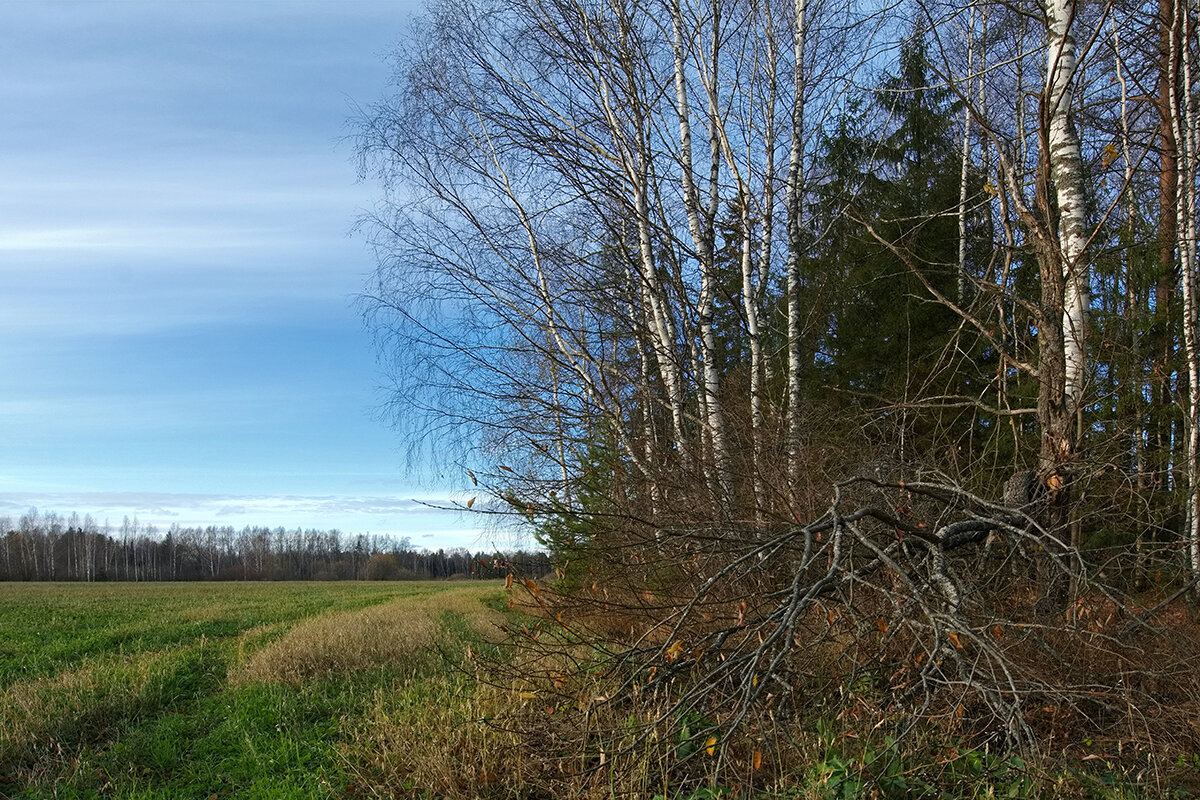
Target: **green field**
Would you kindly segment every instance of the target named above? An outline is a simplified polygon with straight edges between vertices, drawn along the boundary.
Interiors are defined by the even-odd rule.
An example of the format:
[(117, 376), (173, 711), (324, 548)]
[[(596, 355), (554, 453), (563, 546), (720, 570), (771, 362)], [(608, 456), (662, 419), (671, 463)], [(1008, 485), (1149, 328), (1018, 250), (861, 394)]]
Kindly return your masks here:
[(378, 759), (371, 753), (370, 738), (384, 716), (389, 730), (417, 721), (440, 696), (460, 698), (467, 690), (465, 679), (452, 667), (468, 645), (478, 645), (500, 617), (497, 584), (434, 583), (0, 584), (0, 798), (310, 798), (370, 796)]

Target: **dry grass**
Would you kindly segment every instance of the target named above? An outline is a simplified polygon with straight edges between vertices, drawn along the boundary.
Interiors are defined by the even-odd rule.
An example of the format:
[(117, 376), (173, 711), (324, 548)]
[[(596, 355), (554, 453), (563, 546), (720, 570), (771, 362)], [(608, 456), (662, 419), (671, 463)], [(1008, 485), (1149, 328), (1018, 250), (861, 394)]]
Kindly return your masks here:
[[(1036, 648), (1026, 626), (1007, 625), (994, 646), (1042, 683), (1028, 688), (1034, 708), (1027, 717), (1044, 749), (1039, 757), (1024, 762), (988, 743), (993, 720), (971, 692), (958, 683), (934, 695), (915, 727), (912, 709), (897, 703), (896, 667), (905, 657), (903, 626), (892, 625), (889, 637), (879, 634), (876, 609), (815, 609), (802, 620), (798, 648), (787, 660), (787, 691), (772, 694), (731, 733), (732, 708), (718, 687), (684, 714), (671, 714), (672, 706), (702, 674), (684, 669), (663, 681), (678, 663), (670, 650), (625, 662), (620, 656), (641, 644), (662, 644), (659, 618), (639, 604), (662, 596), (581, 593), (557, 599), (545, 588), (538, 596), (517, 585), (512, 592), (526, 614), (541, 618), (512, 625), (503, 662), (470, 663), (458, 685), (418, 686), (377, 694), (373, 709), (352, 735), (348, 759), (359, 766), (359, 778), (378, 797), (528, 798), (697, 797), (718, 786), (734, 797), (824, 797), (862, 790), (900, 780), (947, 797), (985, 797), (997, 792), (1032, 797), (1084, 797), (1094, 781), (1115, 781), (1114, 797), (1123, 796), (1123, 786), (1150, 780), (1161, 788), (1188, 785), (1195, 767), (1170, 768), (1175, 755), (1197, 752), (1192, 720), (1200, 682), (1171, 642), (1195, 638), (1197, 628), (1173, 607), (1154, 621), (1160, 632), (1139, 642), (1142, 668), (1155, 672), (1153, 686), (1134, 686), (1129, 652), (1115, 650), (1103, 631), (1128, 623), (1105, 611), (1079, 611), (1077, 624), (1035, 629), (1050, 643)], [(1119, 732), (1109, 717), (1122, 697), (1143, 717), (1138, 731)], [(1056, 665), (1043, 663), (1047, 646), (1091, 676), (1053, 673)], [(715, 625), (738, 613), (714, 604), (697, 615)], [(993, 624), (979, 634), (995, 639)], [(974, 639), (962, 645), (970, 655)]]
[[(405, 691), (377, 693), (373, 708), (357, 732), (349, 756), (360, 765), (362, 781), (377, 797), (422, 796), (465, 798), (515, 797), (580, 798), (607, 797), (611, 758), (609, 745), (593, 735), (591, 745), (585, 744), (595, 720), (594, 703), (585, 701), (569, 710), (562, 701), (567, 691), (549, 694), (536, 681), (520, 678), (497, 686), (491, 664), (480, 666), (469, 679), (465, 672), (460, 683), (414, 686)], [(528, 670), (518, 665), (513, 673), (542, 671), (548, 665), (543, 657)], [(642, 774), (626, 769), (622, 782), (627, 784)]]
[(502, 615), (482, 604), (484, 592), (474, 586), (444, 591), (422, 599), (406, 597), (360, 610), (331, 613), (303, 622), (232, 668), (229, 677), (231, 684), (259, 681), (283, 683), (298, 686), (311, 679), (401, 665), (437, 646), (444, 633), (443, 617), (447, 614), (458, 615), (476, 633), (486, 635), (498, 625)]
[[(598, 638), (566, 632), (554, 614), (511, 625), (500, 662), (467, 652), (456, 682), (420, 683), (376, 695), (373, 708), (353, 735), (346, 760), (358, 765), (359, 783), (377, 797), (541, 798), (588, 800), (616, 797), (682, 796), (706, 786), (725, 786), (740, 794), (780, 791), (783, 764), (795, 761), (793, 746), (777, 736), (763, 737), (763, 726), (706, 750), (717, 720), (692, 719), (682, 724), (669, 713), (674, 697), (669, 687), (648, 687), (647, 674), (634, 675), (596, 661)], [(533, 615), (548, 610), (530, 602), (523, 610)], [(775, 730), (775, 724), (764, 717), (767, 729)]]

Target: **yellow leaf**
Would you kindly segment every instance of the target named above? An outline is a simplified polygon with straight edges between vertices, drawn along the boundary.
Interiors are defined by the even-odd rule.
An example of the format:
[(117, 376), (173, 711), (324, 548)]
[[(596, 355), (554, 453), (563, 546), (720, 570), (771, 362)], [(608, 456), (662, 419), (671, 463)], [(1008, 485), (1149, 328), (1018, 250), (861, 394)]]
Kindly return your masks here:
[(536, 583), (531, 579), (526, 578), (524, 582), (525, 587), (536, 597), (540, 596), (540, 590)]
[(468, 510), (472, 508), (477, 499), (476, 497), (472, 497), (467, 503), (466, 508), (467, 506)]
[(761, 750), (756, 749), (753, 753), (752, 760), (752, 767), (755, 771), (761, 768), (763, 760), (763, 755)]
[(705, 752), (710, 756), (714, 755), (715, 751), (715, 746), (718, 740), (716, 736), (709, 736), (705, 743)]
[(1115, 145), (1111, 143), (1108, 143), (1103, 150), (1101, 158), (1102, 166), (1108, 166), (1117, 159), (1117, 151)]
[(521, 699), (533, 699), (537, 697), (537, 693), (530, 691), (523, 691), (518, 693)]
[(1064, 487), (1064, 481), (1061, 475), (1055, 474), (1048, 477), (1046, 481), (1046, 486), (1052, 490), (1058, 490)]
[(510, 572), (506, 577), (505, 586), (506, 589), (510, 589), (513, 584), (513, 576)]
[(665, 655), (669, 662), (675, 662), (682, 653), (684, 648), (681, 641), (676, 641), (666, 650)]

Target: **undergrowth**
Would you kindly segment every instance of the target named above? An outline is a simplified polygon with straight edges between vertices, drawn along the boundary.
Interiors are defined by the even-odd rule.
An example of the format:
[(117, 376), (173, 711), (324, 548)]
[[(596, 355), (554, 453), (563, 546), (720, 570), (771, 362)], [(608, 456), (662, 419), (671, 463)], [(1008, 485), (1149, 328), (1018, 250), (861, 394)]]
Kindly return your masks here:
[(773, 693), (737, 726), (720, 706), (679, 705), (696, 674), (676, 669), (681, 653), (665, 642), (657, 663), (622, 659), (641, 623), (611, 610), (595, 629), (547, 600), (548, 594), (518, 583), (509, 592), (473, 587), (388, 598), (361, 608), (342, 607), (302, 619), (258, 619), (235, 634), (154, 650), (100, 654), (70, 668), (13, 682), (0, 697), (0, 798), (49, 798), (403, 798), (481, 800), (643, 798), (650, 800), (849, 800), (853, 798), (1066, 798), (1120, 800), (1195, 797), (1200, 786), (1200, 754), (1180, 751), (1165, 762), (1161, 754), (1079, 735), (1067, 747), (1030, 756), (972, 736), (969, 716), (918, 720), (889, 705), (886, 678), (867, 669), (839, 673), (831, 650), (807, 653), (808, 679)]

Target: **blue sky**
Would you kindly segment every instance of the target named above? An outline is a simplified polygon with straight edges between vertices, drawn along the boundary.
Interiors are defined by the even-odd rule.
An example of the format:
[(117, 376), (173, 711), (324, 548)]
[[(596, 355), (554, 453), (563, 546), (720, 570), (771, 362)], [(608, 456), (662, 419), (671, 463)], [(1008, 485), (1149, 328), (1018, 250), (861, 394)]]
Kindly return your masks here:
[(357, 183), (346, 126), (355, 106), (381, 97), (389, 76), (386, 56), (396, 45), (416, 1), (314, 0), (0, 0), (0, 303), (0, 515), (15, 517), (29, 508), (86, 513), (118, 523), (125, 514), (149, 524), (252, 524), (314, 527), (409, 536), (417, 546), (508, 546), (494, 535), (481, 536), (472, 517), (430, 511), (418, 501), (445, 503), (465, 487), (463, 475), (410, 474), (395, 435), (374, 417), (381, 379), (370, 340), (351, 304), (373, 265), (366, 243), (350, 234), (356, 215), (373, 202), (374, 187)]

